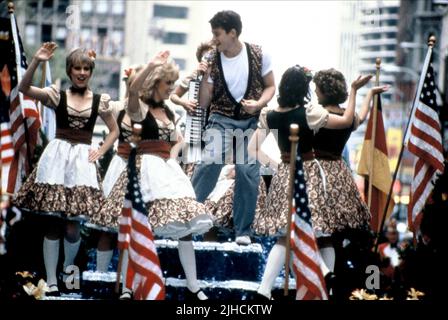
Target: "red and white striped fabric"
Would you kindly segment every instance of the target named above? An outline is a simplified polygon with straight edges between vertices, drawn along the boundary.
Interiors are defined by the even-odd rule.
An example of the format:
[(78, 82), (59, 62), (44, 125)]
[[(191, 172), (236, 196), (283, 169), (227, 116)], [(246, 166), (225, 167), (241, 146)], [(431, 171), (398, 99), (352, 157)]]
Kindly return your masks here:
[[(16, 24), (14, 14), (10, 16), (12, 39), (10, 36), (11, 46), (10, 54), (15, 56), (8, 58), (8, 70), (16, 70), (16, 72), (10, 72), (10, 87), (12, 87), (9, 98), (10, 103), (9, 110), (9, 125), (14, 151), (14, 156), (11, 162), (7, 162), (5, 166), (2, 159), (2, 192), (15, 193), (21, 185), (23, 179), (30, 171), (30, 163), (34, 150), (39, 138), (39, 129), (41, 125), (38, 109), (34, 101), (29, 98), (22, 95), (18, 90), (18, 86), (27, 67), (26, 59), (19, 33)], [(11, 63), (11, 61), (15, 61), (15, 65)]]
[(319, 252), (313, 230), (311, 220), (311, 213), (308, 206), (308, 199), (306, 191), (306, 184), (304, 176), (302, 160), (299, 153), (296, 159), (296, 165), (293, 195), (294, 203), (292, 215), (291, 241), (291, 245), (293, 264), (293, 270), (296, 276), (296, 285), (297, 289), (296, 300), (328, 300), (328, 296), (323, 275), (320, 267), (322, 262), (322, 259)]
[[(10, 77), (7, 65), (5, 64), (2, 70), (0, 78), (1, 78), (1, 86), (0, 111), (0, 128), (1, 132), (0, 139), (0, 157), (2, 166), (9, 166), (12, 161), (14, 157), (14, 146), (12, 140), (12, 136), (10, 128), (9, 109), (9, 100), (8, 98), (10, 94)], [(7, 190), (3, 189), (2, 185), (2, 190)]]
[(414, 105), (409, 128), (406, 134), (405, 143), (409, 151), (416, 156), (414, 166), (414, 176), (412, 181), (410, 202), (408, 208), (408, 223), (411, 229), (415, 231), (418, 229), (421, 218), (421, 213), (434, 187), (434, 183), (438, 175), (444, 171), (444, 165), (443, 150), (441, 134), (441, 128), (436, 100), (436, 84), (432, 62), (433, 61), (432, 48), (429, 48), (423, 68)]
[(144, 204), (136, 171), (135, 159), (136, 155), (135, 149), (131, 153), (128, 162), (128, 177), (129, 179), (123, 212), (123, 217), (120, 224), (120, 228), (119, 241), (121, 249), (127, 248), (129, 255), (129, 260), (127, 274), (127, 283), (134, 294), (134, 299), (139, 300), (165, 300), (165, 290), (164, 281), (156, 248), (152, 231), (148, 221), (148, 214)]

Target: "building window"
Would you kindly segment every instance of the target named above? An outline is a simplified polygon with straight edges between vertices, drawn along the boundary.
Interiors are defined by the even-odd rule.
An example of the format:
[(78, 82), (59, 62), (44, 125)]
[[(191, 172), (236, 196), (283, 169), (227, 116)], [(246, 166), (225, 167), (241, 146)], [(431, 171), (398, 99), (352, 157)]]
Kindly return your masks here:
[(188, 17), (188, 8), (186, 7), (173, 6), (169, 6), (157, 4), (154, 5), (154, 9), (153, 16), (156, 17), (172, 18), (181, 19), (187, 19)]
[(65, 42), (65, 40), (67, 33), (66, 28), (62, 27), (58, 27), (56, 30), (56, 41), (59, 46), (64, 46)]
[(90, 0), (86, 0), (82, 1), (81, 7), (81, 11), (84, 12), (90, 12), (88, 13), (92, 12), (92, 1)]
[(36, 10), (37, 10), (38, 6), (38, 1), (36, 0), (32, 0), (26, 3), (29, 5), (27, 6)]
[(26, 25), (25, 31), (25, 35), (26, 43), (29, 45), (35, 45), (36, 43), (36, 35), (37, 29), (36, 25)]
[(42, 5), (44, 9), (45, 8), (51, 9), (53, 8), (53, 4), (55, 2), (52, 0), (44, 0)]
[(186, 44), (187, 36), (187, 34), (185, 33), (170, 32), (166, 32), (163, 37), (163, 43), (168, 44)]
[(119, 15), (124, 14), (124, 1), (120, 0), (116, 0), (112, 2), (112, 12), (113, 14), (117, 14)]
[(68, 6), (70, 5), (70, 1), (68, 0), (59, 0), (58, 7), (58, 12), (61, 13), (65, 13)]
[(52, 40), (52, 26), (50, 25), (42, 25), (41, 32), (41, 42), (51, 42)]
[(179, 66), (180, 71), (186, 70), (186, 59), (180, 58), (174, 58), (174, 62)]
[(96, 2), (96, 12), (99, 13), (107, 13), (108, 9), (108, 2), (103, 0), (101, 0)]
[(111, 37), (112, 39), (112, 45), (111, 43), (112, 49), (112, 55), (122, 55), (123, 51), (124, 41), (124, 34), (122, 30), (114, 30)]
[(91, 45), (92, 41), (92, 33), (91, 29), (83, 28), (81, 31), (81, 42), (84, 46), (88, 47)]

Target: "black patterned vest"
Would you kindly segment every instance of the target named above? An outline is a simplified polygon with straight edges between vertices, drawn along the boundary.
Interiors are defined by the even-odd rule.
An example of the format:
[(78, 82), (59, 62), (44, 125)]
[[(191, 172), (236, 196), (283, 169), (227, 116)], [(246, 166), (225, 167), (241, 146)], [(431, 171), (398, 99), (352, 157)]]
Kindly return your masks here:
[(65, 91), (61, 90), (60, 93), (60, 101), (55, 111), (56, 115), (56, 138), (65, 140), (74, 143), (81, 143), (90, 144), (95, 124), (98, 114), (99, 105), (101, 96), (100, 94), (94, 94), (93, 97), (91, 107), (91, 113), (89, 117), (76, 116), (68, 114), (67, 96)]
[[(157, 140), (161, 139), (170, 142), (169, 138), (162, 137), (160, 134), (160, 129), (158, 125), (156, 120), (150, 111), (148, 111), (145, 118), (140, 122), (138, 122), (131, 120), (132, 125), (139, 123), (142, 127), (141, 140)], [(120, 112), (117, 118), (117, 123), (120, 131), (119, 136), (119, 143), (130, 142), (130, 138), (132, 134), (132, 128), (128, 127), (123, 121), (126, 111), (124, 108)], [(165, 110), (170, 121), (174, 122), (174, 115), (168, 107), (164, 106)]]
[[(213, 94), (210, 107), (210, 114), (217, 113), (237, 120), (250, 118), (259, 116), (259, 112), (255, 114), (250, 114), (244, 111), (241, 104), (235, 100), (229, 90), (224, 77), (220, 53), (215, 50), (212, 53), (212, 57), (211, 66), (212, 64), (211, 76), (213, 80)], [(243, 98), (249, 100), (249, 99), (258, 100), (261, 96), (264, 89), (264, 86), (262, 74), (262, 51), (260, 46), (252, 44), (245, 43), (248, 57), (249, 68), (247, 88)]]
[(299, 146), (301, 154), (303, 154), (312, 151), (313, 147), (312, 143), (313, 133), (307, 124), (305, 107), (299, 107), (286, 112), (278, 112), (273, 110), (268, 112), (266, 118), (269, 129), (271, 130), (278, 129), (278, 145), (282, 154), (289, 153), (291, 148), (291, 142), (289, 141), (290, 131), (290, 124), (299, 124)]

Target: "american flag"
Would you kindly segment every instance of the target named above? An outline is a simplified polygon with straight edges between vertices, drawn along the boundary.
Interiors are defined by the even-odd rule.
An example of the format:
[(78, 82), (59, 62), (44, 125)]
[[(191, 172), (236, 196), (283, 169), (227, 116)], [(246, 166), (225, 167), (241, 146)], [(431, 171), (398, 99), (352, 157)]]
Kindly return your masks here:
[(306, 191), (306, 183), (304, 175), (302, 159), (298, 151), (296, 161), (296, 167), (294, 175), (293, 204), (291, 236), (291, 246), (293, 262), (293, 270), (296, 276), (296, 285), (297, 289), (296, 300), (328, 300), (328, 295), (326, 289), (323, 275), (320, 267), (322, 262), (322, 259), (318, 250), (313, 230), (311, 219), (311, 213), (308, 206), (308, 199)]
[(405, 141), (410, 152), (415, 155), (414, 170), (414, 175), (411, 188), (411, 196), (408, 208), (408, 223), (412, 230), (417, 230), (421, 219), (421, 212), (432, 192), (437, 175), (444, 171), (444, 161), (441, 134), (441, 128), (436, 100), (436, 84), (434, 74), (432, 49), (430, 47), (426, 56), (413, 109), (411, 116), (410, 125), (405, 137)]
[[(1, 44), (1, 52), (6, 54), (2, 55), (2, 60), (0, 65), (4, 71), (4, 66), (7, 66), (9, 77), (9, 86), (11, 89), (8, 101), (9, 126), (14, 153), (13, 161), (2, 161), (2, 170), (1, 174), (2, 178), (2, 192), (7, 192), (13, 194), (21, 185), (23, 177), (29, 173), (31, 158), (38, 140), (40, 124), (39, 113), (33, 100), (22, 95), (18, 90), (18, 85), (27, 67), (26, 59), (19, 33), (16, 24), (14, 15), (11, 14), (10, 20), (2, 18), (0, 24), (0, 30), (5, 31), (9, 39)], [(4, 84), (8, 81), (7, 79), (2, 79), (2, 89)], [(1, 127), (6, 128), (6, 124)]]
[(7, 165), (11, 163), (14, 157), (14, 147), (12, 141), (12, 136), (10, 128), (9, 107), (10, 84), (10, 77), (8, 69), (6, 64), (5, 64), (1, 73), (1, 81), (0, 104), (0, 118), (1, 138), (0, 142), (1, 154), (0, 158), (3, 165)]
[(135, 300), (165, 300), (165, 288), (161, 268), (154, 241), (154, 237), (148, 221), (148, 213), (145, 207), (136, 170), (136, 151), (134, 147), (128, 161), (128, 181), (127, 190), (123, 212), (123, 216), (120, 222), (119, 243), (120, 249), (129, 251), (129, 260), (127, 274), (127, 282), (133, 291)]

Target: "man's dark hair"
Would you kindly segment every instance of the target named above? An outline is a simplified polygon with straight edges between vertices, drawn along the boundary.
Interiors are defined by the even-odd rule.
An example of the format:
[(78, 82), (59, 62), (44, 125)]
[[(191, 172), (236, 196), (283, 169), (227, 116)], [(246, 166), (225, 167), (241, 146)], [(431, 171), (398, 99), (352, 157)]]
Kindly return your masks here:
[(228, 34), (234, 28), (238, 37), (242, 33), (242, 25), (241, 18), (239, 14), (233, 11), (229, 10), (224, 10), (226, 11), (221, 11), (215, 14), (209, 22), (211, 25), (212, 29), (220, 28), (224, 29)]

